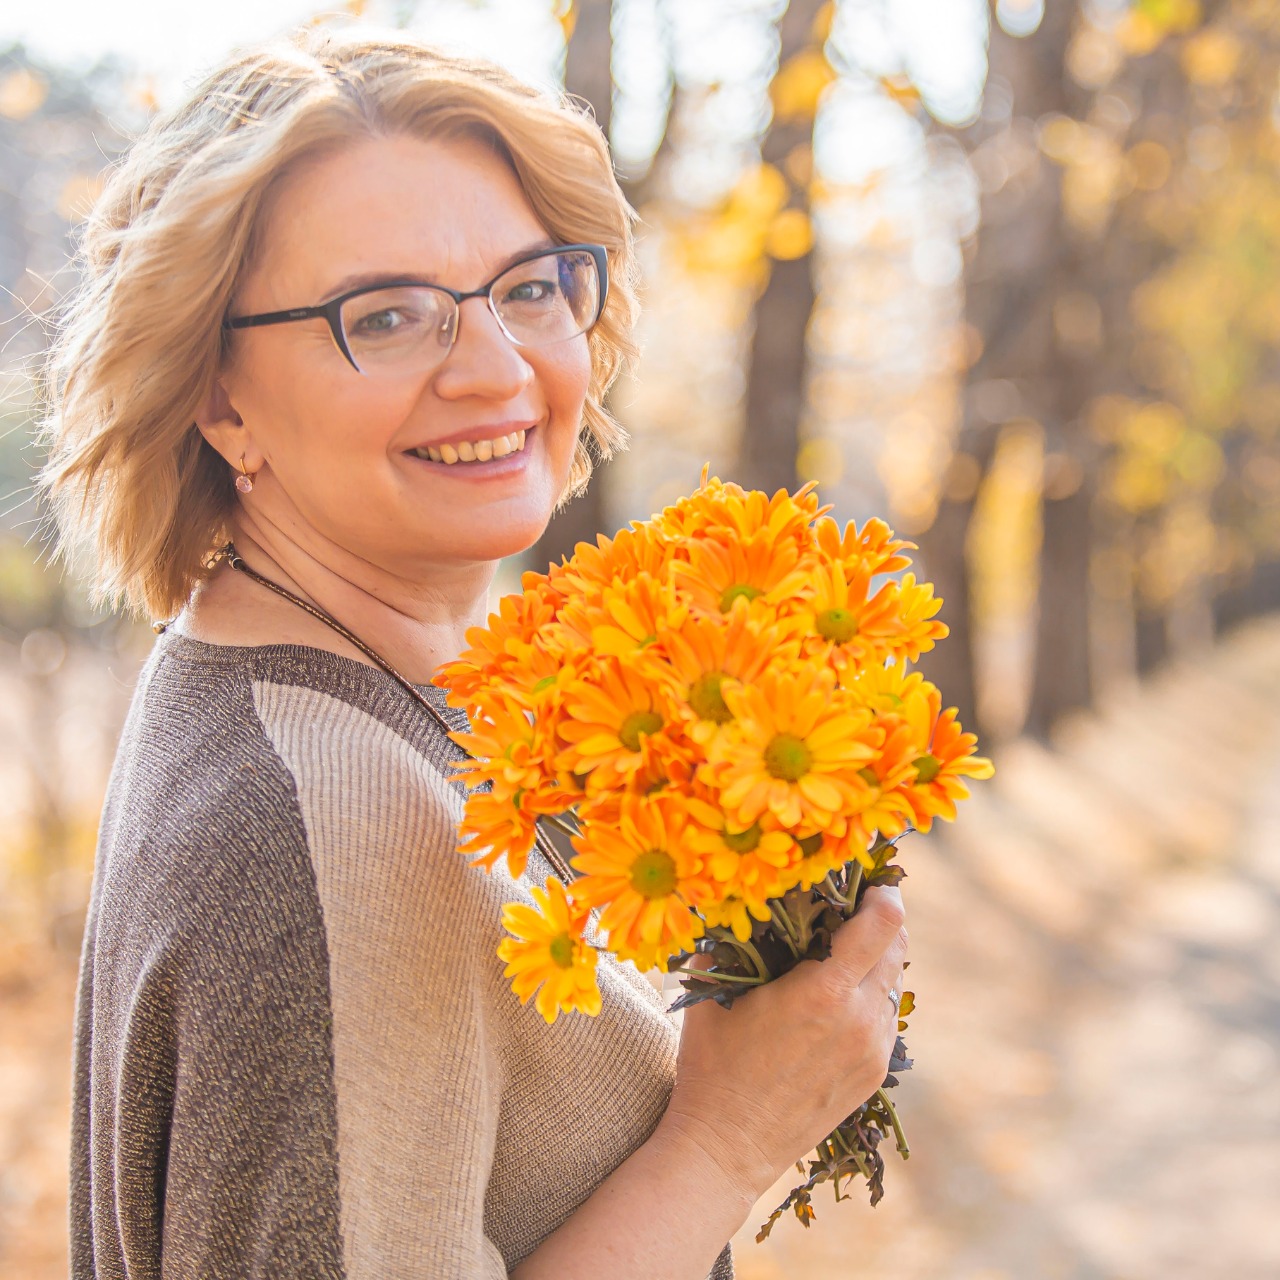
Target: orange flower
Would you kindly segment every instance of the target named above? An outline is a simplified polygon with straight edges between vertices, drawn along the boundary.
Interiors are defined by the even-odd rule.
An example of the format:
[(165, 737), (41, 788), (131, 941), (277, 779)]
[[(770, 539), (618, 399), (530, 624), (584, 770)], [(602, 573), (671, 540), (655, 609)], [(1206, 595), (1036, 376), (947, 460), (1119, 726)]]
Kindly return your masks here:
[(858, 771), (874, 759), (883, 736), (869, 712), (855, 704), (836, 687), (833, 673), (824, 668), (801, 668), (794, 671), (766, 671), (755, 684), (737, 686), (726, 683), (721, 690), (737, 722), (730, 733), (710, 743), (706, 782), (718, 789), (720, 801), (732, 818), (746, 828), (767, 810), (785, 827), (840, 825), (846, 811), (861, 808), (870, 793)]
[(476, 790), (468, 795), (464, 816), (459, 826), (460, 841), (458, 851), (471, 859), (471, 865), (481, 866), (490, 871), (499, 859), (505, 857), (510, 875), (517, 879), (524, 871), (529, 850), (534, 843), (538, 814), (524, 805), (525, 793), (510, 797), (496, 795), (491, 791)]
[(871, 574), (863, 565), (849, 566), (838, 559), (822, 565), (812, 574), (813, 592), (802, 613), (806, 630), (804, 654), (811, 656), (825, 655), (837, 670), (872, 663), (882, 663), (887, 659), (914, 660), (948, 632), (946, 625), (931, 620), (941, 605), (928, 585), (916, 585), (913, 575), (907, 574), (901, 583), (888, 581), (868, 599)]
[(975, 756), (976, 735), (961, 731), (955, 708), (941, 709), (941, 695), (935, 686), (925, 681), (905, 703), (904, 712), (916, 743), (924, 745), (914, 762), (916, 777), (902, 792), (914, 812), (916, 828), (928, 832), (935, 816), (951, 822), (956, 817), (956, 802), (970, 795), (963, 778), (985, 779), (994, 775), (994, 767), (990, 759)]
[(864, 568), (870, 576), (896, 572), (910, 566), (912, 560), (898, 553), (904, 548), (915, 549), (916, 544), (903, 540), (894, 539), (892, 531), (885, 522), (877, 518), (868, 519), (860, 529), (854, 522), (850, 521), (842, 532), (834, 519), (827, 517), (816, 521), (814, 534), (819, 547), (828, 559), (839, 560), (852, 570)]
[(596, 976), (597, 951), (582, 938), (590, 911), (569, 898), (561, 881), (548, 879), (545, 889), (531, 888), (538, 910), (523, 903), (510, 903), (504, 908), (502, 924), (512, 936), (499, 942), (498, 957), (506, 963), (503, 975), (511, 979), (514, 992), (525, 1004), (537, 992), (535, 1006), (548, 1024), (553, 1024), (560, 1012), (577, 1011), (593, 1016), (599, 1013), (603, 1003)]
[(808, 482), (793, 495), (781, 488), (771, 497), (761, 491), (746, 491), (733, 482), (723, 483), (717, 478), (708, 479), (704, 468), (702, 486), (691, 495), (666, 508), (656, 519), (657, 524), (669, 537), (698, 538), (709, 534), (721, 541), (731, 543), (762, 536), (775, 543), (789, 539), (795, 542), (798, 550), (806, 549), (812, 544), (811, 524), (832, 507), (820, 506), (815, 492), (816, 482)]
[(625, 784), (644, 766), (652, 746), (649, 740), (666, 726), (671, 711), (664, 693), (632, 666), (617, 658), (609, 657), (595, 663), (566, 689), (565, 716), (559, 727), (560, 740), (566, 744), (556, 759), (556, 768), (586, 776), (587, 793)]
[(678, 627), (688, 612), (687, 606), (679, 603), (671, 586), (645, 572), (630, 580), (618, 582), (603, 589), (593, 604), (583, 599), (567, 602), (560, 615), (564, 623), (584, 646), (588, 646), (595, 654), (623, 656), (640, 652), (653, 645), (668, 628)]
[(602, 590), (620, 580), (626, 581), (645, 573), (660, 581), (664, 580), (673, 549), (668, 538), (650, 523), (634, 522), (630, 528), (621, 530), (612, 539), (600, 534), (595, 544), (579, 541), (572, 556), (564, 564), (551, 567), (549, 578), (552, 585), (569, 599), (592, 599)]
[(736, 609), (725, 616), (691, 615), (664, 636), (665, 659), (660, 670), (672, 678), (676, 710), (694, 742), (704, 746), (717, 731), (732, 720), (732, 713), (722, 695), (724, 681), (752, 682), (768, 665), (793, 661), (799, 652), (799, 642), (788, 639), (784, 627), (763, 625), (745, 609)]
[(692, 949), (694, 941), (703, 934), (703, 923), (693, 908), (709, 895), (698, 858), (684, 834), (689, 816), (677, 797), (657, 796), (645, 797), (628, 794), (597, 812), (588, 803), (581, 812), (583, 834), (571, 838), (576, 852), (571, 865), (582, 874), (569, 890), (576, 902), (601, 909), (600, 926), (608, 935), (609, 946), (620, 958), (633, 960), (642, 970), (656, 966), (665, 971), (671, 955)]
[(756, 537), (739, 542), (725, 543), (709, 538), (688, 543), (688, 561), (673, 561), (670, 571), (676, 588), (697, 609), (712, 615), (727, 614), (740, 598), (763, 609), (770, 620), (804, 596), (809, 574), (809, 564), (802, 562), (800, 553), (793, 540), (773, 541), (766, 537)]

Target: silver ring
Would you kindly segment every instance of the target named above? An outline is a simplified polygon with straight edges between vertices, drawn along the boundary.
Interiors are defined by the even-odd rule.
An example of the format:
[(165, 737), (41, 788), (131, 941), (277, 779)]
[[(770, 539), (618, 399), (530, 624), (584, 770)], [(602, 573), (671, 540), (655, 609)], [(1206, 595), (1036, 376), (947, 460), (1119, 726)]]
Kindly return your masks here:
[(890, 988), (887, 994), (894, 1007), (896, 1014), (900, 1011), (901, 996), (896, 989)]

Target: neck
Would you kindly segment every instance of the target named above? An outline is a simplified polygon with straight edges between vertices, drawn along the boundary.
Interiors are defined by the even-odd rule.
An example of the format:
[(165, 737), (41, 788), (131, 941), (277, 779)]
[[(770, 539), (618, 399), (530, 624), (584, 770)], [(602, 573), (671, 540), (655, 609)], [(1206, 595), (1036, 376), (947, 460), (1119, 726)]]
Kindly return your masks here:
[[(433, 566), (418, 573), (395, 573), (335, 546), (315, 546), (241, 512), (231, 530), (237, 553), (250, 568), (334, 619), (408, 679), (419, 684), (428, 682), (439, 665), (463, 652), (467, 628), (484, 624), (495, 562)], [(231, 644), (299, 643), (325, 649), (375, 665), (369, 657), (320, 620), (261, 584), (223, 565), (199, 591), (183, 620), (182, 630), (198, 639)]]

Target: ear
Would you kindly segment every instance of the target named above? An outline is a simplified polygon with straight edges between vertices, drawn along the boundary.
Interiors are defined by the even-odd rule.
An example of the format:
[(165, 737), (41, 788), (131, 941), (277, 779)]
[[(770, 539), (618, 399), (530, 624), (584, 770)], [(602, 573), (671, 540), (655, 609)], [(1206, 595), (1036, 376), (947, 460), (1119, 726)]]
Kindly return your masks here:
[(208, 443), (234, 468), (238, 470), (243, 456), (247, 470), (254, 472), (261, 468), (264, 460), (254, 444), (250, 433), (241, 416), (232, 403), (225, 385), (220, 377), (215, 377), (205, 397), (197, 407), (194, 420), (197, 428)]

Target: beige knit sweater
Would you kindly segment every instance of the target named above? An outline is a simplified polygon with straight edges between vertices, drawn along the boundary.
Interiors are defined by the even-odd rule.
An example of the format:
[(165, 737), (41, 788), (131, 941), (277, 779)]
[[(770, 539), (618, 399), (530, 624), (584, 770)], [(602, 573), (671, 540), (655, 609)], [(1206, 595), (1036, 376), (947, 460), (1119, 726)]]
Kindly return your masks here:
[[(513, 996), (496, 955), (502, 906), (551, 873), (537, 853), (521, 881), (475, 869), (455, 849), (464, 790), (445, 776), (459, 750), (399, 685), (377, 670), (310, 647), (212, 647), (171, 632), (160, 640), (136, 691), (105, 805), (82, 957), (75, 1030), (71, 1188), (71, 1270), (74, 1280), (280, 1280), (287, 1277), (411, 1280), (502, 1277), (587, 1198), (594, 1187), (650, 1135), (669, 1098), (678, 1036), (658, 994), (633, 968), (602, 960), (603, 1013), (562, 1017), (551, 1028)], [(432, 688), (425, 692), (458, 728), (466, 721)], [(732, 1276), (727, 1247), (713, 1275)]]

